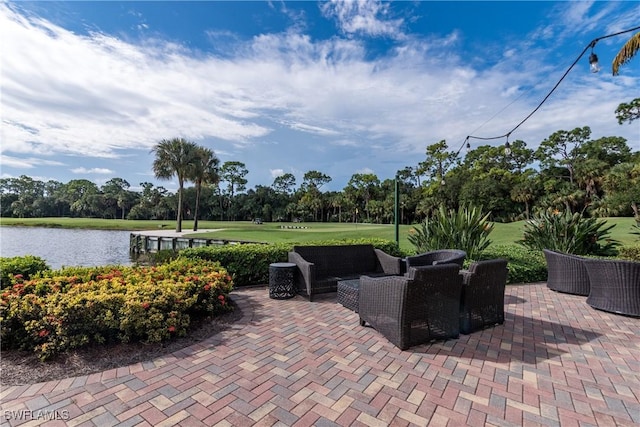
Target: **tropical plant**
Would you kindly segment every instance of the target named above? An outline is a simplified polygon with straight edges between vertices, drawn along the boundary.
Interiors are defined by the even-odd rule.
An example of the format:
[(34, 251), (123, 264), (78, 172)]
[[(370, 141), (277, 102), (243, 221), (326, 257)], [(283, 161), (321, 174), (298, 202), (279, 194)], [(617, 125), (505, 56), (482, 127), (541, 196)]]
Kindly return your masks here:
[(640, 48), (640, 31), (631, 37), (622, 47), (614, 59), (612, 63), (612, 71), (613, 75), (618, 75), (620, 67), (629, 61), (637, 53)]
[(470, 205), (461, 207), (457, 210), (446, 210), (442, 205), (431, 218), (427, 217), (421, 224), (410, 231), (408, 239), (415, 247), (417, 253), (421, 253), (439, 249), (460, 249), (466, 252), (468, 258), (474, 260), (479, 259), (480, 255), (491, 243), (488, 236), (493, 229), (493, 224), (488, 221), (490, 213), (483, 213), (482, 208)]
[(182, 214), (183, 192), (184, 184), (190, 175), (191, 166), (194, 161), (198, 146), (194, 143), (181, 138), (176, 138), (169, 140), (161, 140), (152, 150), (156, 155), (153, 165), (153, 170), (156, 177), (160, 179), (170, 179), (175, 175), (178, 179), (178, 192), (177, 213), (176, 232), (182, 232)]
[(632, 225), (632, 229), (631, 234), (636, 235), (638, 236), (637, 240), (640, 240), (640, 216), (636, 216), (638, 217), (635, 217), (635, 224)]
[(519, 243), (528, 248), (540, 250), (547, 249), (578, 255), (593, 255), (608, 256), (615, 255), (619, 242), (607, 237), (615, 224), (605, 227), (607, 221), (594, 218), (584, 218), (581, 213), (543, 211), (535, 214), (533, 218), (524, 223), (524, 237)]

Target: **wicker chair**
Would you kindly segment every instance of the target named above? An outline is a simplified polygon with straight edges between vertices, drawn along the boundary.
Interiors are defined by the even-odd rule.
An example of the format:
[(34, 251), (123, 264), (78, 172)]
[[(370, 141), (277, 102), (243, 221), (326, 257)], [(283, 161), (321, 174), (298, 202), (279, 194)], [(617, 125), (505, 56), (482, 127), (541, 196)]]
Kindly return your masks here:
[(460, 267), (462, 267), (466, 256), (466, 252), (461, 250), (451, 249), (445, 249), (443, 250), (436, 250), (412, 256), (406, 257), (406, 268), (405, 272), (409, 272), (412, 267), (417, 267), (452, 263), (456, 264)]
[(558, 252), (546, 249), (542, 249), (546, 260), (548, 273), (547, 287), (555, 291), (585, 296), (589, 295), (590, 287), (590, 280), (584, 263), (585, 258), (575, 255)]
[(624, 315), (640, 317), (640, 262), (606, 259), (586, 259), (585, 264), (590, 280), (590, 292), (586, 301), (593, 308)]
[(456, 264), (445, 264), (411, 269), (408, 276), (393, 276), (378, 278), (362, 276), (360, 280), (359, 314), (361, 325), (369, 324), (392, 343), (402, 350), (436, 339), (458, 338), (459, 334), (458, 310), (462, 285), (462, 277)]
[(473, 262), (467, 271), (460, 271), (464, 282), (460, 302), (459, 319), (461, 332), (466, 334), (499, 324), (504, 324), (504, 297), (508, 271), (507, 267), (508, 261), (503, 258)]

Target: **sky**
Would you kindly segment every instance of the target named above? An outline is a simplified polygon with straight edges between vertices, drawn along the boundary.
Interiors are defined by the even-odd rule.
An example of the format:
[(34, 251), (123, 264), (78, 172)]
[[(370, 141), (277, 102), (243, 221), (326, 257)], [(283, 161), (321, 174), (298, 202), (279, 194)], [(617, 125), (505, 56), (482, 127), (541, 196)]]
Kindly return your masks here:
[[(466, 136), (494, 137), (508, 133), (538, 105), (593, 39), (640, 25), (640, 3), (633, 1), (552, 2), (416, 1), (385, 2), (361, 1), (281, 1), (0, 2), (0, 175), (5, 178), (26, 175), (42, 181), (88, 179), (100, 186), (113, 177), (125, 178), (135, 191), (145, 181), (176, 191), (177, 181), (158, 181), (152, 173), (153, 148), (160, 140), (182, 137), (213, 150), (221, 162), (242, 161), (249, 171), (247, 188), (272, 184), (276, 176), (292, 172), (299, 186), (306, 171), (317, 170), (333, 178), (322, 190), (342, 190), (354, 173), (374, 173), (381, 181), (395, 176), (396, 171), (425, 160), (425, 147), (445, 139), (451, 151), (462, 149)], [(622, 68), (615, 78), (610, 71), (611, 60), (633, 33), (600, 40), (594, 48), (602, 66), (600, 73), (589, 72), (588, 50), (540, 109), (510, 135), (510, 140), (523, 140), (532, 149), (556, 131), (590, 126), (593, 140), (605, 136), (622, 136), (634, 151), (640, 150), (640, 124), (617, 124), (614, 111), (619, 104), (640, 97), (640, 54)], [(504, 144), (504, 139), (488, 141), (470, 139), (471, 147)]]

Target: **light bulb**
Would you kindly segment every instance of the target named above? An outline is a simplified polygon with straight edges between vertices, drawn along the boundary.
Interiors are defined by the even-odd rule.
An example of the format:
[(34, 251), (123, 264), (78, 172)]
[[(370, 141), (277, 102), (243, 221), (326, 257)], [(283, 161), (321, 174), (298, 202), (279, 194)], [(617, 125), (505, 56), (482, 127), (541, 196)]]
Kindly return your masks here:
[(596, 73), (600, 71), (600, 67), (598, 62), (598, 58), (596, 54), (592, 53), (591, 52), (589, 59), (590, 66), (590, 70), (592, 73)]
[(507, 141), (504, 146), (504, 153), (507, 157), (508, 156), (511, 154), (511, 148), (509, 142)]

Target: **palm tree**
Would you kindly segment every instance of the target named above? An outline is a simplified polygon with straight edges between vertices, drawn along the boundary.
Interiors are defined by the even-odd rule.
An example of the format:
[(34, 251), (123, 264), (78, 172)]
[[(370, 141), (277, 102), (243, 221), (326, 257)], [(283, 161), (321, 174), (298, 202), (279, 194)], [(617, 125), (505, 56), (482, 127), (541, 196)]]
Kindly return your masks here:
[(191, 166), (194, 161), (195, 154), (198, 147), (195, 143), (186, 140), (182, 138), (174, 138), (170, 140), (162, 140), (150, 151), (155, 152), (155, 159), (153, 163), (153, 170), (156, 177), (160, 179), (171, 179), (175, 174), (178, 179), (178, 198), (177, 215), (176, 232), (182, 232), (182, 214), (183, 192), (184, 182), (188, 179)]
[(619, 75), (619, 68), (630, 60), (637, 53), (640, 48), (640, 31), (630, 38), (620, 50), (614, 59), (612, 63), (612, 71), (613, 75)]
[(198, 225), (198, 218), (199, 204), (201, 193), (202, 184), (218, 184), (220, 179), (219, 170), (219, 160), (215, 155), (213, 151), (204, 147), (197, 147), (194, 160), (191, 166), (189, 177), (189, 179), (195, 183), (196, 189), (196, 198), (194, 214), (194, 220), (193, 231), (197, 231)]

